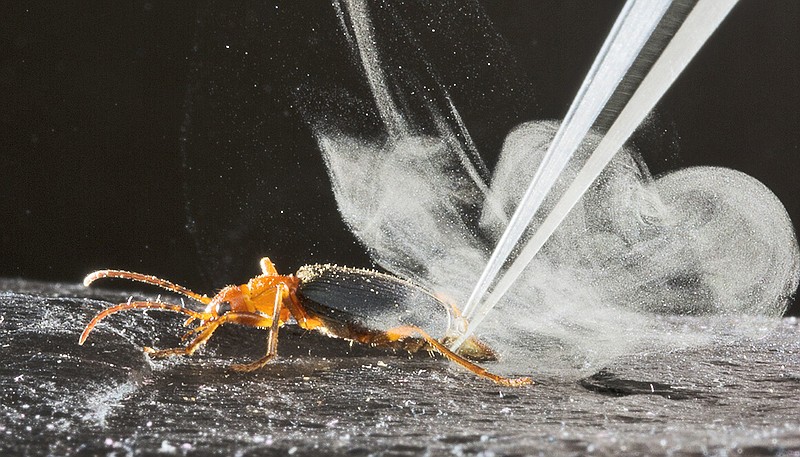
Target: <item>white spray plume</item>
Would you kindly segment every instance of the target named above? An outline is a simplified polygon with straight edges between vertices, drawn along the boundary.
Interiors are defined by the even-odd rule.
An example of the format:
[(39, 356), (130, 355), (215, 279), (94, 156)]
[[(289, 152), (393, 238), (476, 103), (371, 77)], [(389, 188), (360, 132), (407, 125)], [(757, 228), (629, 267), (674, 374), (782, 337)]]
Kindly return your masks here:
[[(638, 153), (625, 148), (618, 153), (542, 249), (518, 281), (477, 330), (477, 335), (502, 354), (501, 372), (550, 373), (571, 376), (598, 369), (617, 356), (633, 353), (670, 350), (760, 331), (765, 321), (782, 314), (799, 281), (800, 257), (794, 231), (783, 206), (767, 188), (753, 178), (733, 170), (708, 167), (687, 168), (656, 177), (651, 176)], [(433, 106), (416, 107), (427, 114), (424, 123), (403, 106), (426, 99), (399, 92), (399, 87), (413, 87), (413, 83), (397, 84), (404, 74), (373, 69), (364, 70), (371, 83), (393, 88), (370, 102), (383, 119), (404, 116), (403, 129), (384, 129), (384, 135), (361, 135), (318, 118), (311, 122), (328, 167), (339, 209), (345, 221), (382, 267), (464, 304), (493, 248), (488, 240), (499, 237), (558, 129), (557, 121), (528, 121), (509, 132), (488, 187), (463, 158), (471, 157), (463, 123)], [(601, 137), (591, 133), (567, 165), (531, 225), (535, 228), (567, 187)], [(361, 2), (356, 16), (345, 1), (339, 11), (343, 24), (369, 31), (369, 12)], [(379, 56), (364, 57), (365, 47), (355, 50), (365, 67), (381, 64)], [(453, 105), (444, 87), (438, 87), (439, 95)], [(481, 218), (471, 217), (470, 209), (483, 208)]]

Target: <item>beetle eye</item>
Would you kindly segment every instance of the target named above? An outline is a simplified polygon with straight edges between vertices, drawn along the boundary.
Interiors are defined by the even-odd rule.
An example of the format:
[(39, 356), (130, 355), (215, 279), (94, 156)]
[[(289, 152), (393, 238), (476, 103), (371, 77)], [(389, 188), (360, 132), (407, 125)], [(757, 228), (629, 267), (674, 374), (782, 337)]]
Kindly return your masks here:
[(221, 316), (222, 315), (226, 314), (227, 312), (231, 311), (232, 308), (229, 302), (222, 302), (217, 304), (216, 311), (217, 315)]

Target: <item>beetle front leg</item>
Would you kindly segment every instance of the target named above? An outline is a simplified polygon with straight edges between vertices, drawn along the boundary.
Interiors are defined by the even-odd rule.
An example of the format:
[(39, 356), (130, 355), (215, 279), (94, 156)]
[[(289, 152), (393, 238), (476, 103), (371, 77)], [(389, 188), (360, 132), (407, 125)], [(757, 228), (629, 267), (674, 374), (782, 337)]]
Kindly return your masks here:
[(206, 322), (186, 334), (185, 337), (197, 334), (197, 336), (185, 347), (157, 350), (145, 346), (144, 351), (155, 358), (161, 358), (173, 356), (190, 356), (205, 343), (220, 326), (226, 323), (235, 323), (246, 326), (264, 328), (273, 325), (270, 319), (254, 313), (236, 313), (232, 312), (215, 319)]
[(148, 347), (144, 347), (144, 352), (149, 354), (152, 358), (164, 358), (174, 356), (191, 356), (199, 347), (205, 343), (222, 323), (226, 320), (224, 315), (223, 317), (213, 321), (208, 322), (194, 330), (202, 329), (197, 337), (196, 337), (185, 347), (174, 348), (158, 350)]

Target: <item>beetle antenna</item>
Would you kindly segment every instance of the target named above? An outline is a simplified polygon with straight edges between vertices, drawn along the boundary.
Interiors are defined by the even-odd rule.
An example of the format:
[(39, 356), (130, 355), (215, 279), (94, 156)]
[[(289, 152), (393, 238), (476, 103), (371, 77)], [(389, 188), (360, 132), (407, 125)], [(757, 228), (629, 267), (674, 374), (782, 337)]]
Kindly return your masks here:
[(124, 310), (133, 309), (158, 309), (176, 312), (188, 315), (193, 319), (205, 320), (211, 317), (210, 314), (197, 312), (184, 307), (166, 303), (158, 303), (142, 301), (131, 302), (123, 303), (105, 310), (96, 315), (87, 325), (80, 336), (79, 345), (83, 344), (95, 326), (106, 317), (110, 315)]
[(176, 293), (184, 295), (207, 305), (211, 302), (211, 299), (205, 295), (201, 295), (177, 284), (149, 275), (121, 270), (98, 270), (86, 276), (83, 281), (83, 286), (88, 286), (96, 280), (104, 278), (121, 278), (157, 286)]

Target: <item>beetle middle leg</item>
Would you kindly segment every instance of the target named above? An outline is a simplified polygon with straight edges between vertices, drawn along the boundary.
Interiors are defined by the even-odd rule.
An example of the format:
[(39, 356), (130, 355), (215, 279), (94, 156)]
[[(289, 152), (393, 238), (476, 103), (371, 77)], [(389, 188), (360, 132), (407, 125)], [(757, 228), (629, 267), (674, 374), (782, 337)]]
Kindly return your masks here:
[[(277, 356), (277, 350), (278, 336), (280, 324), (280, 317), (285, 287), (283, 284), (278, 284), (275, 296), (275, 301), (273, 307), (273, 312), (271, 318), (271, 323), (267, 339), (267, 352), (265, 356), (253, 362), (246, 364), (235, 364), (231, 365), (232, 370), (247, 372), (256, 370), (264, 366)], [(266, 272), (265, 259), (262, 260), (262, 267)], [(270, 261), (266, 258), (266, 262)], [(269, 263), (269, 266), (273, 265)]]
[(264, 366), (277, 356), (277, 340), (279, 329), (279, 322), (276, 318), (270, 326), (267, 343), (267, 352), (265, 356), (255, 361), (244, 364), (232, 364), (231, 369), (242, 372), (247, 372), (254, 371)]

